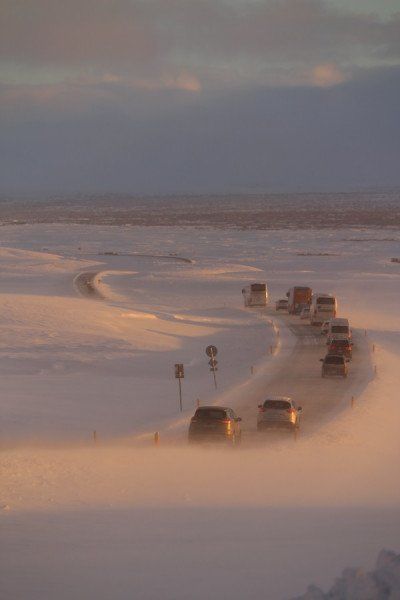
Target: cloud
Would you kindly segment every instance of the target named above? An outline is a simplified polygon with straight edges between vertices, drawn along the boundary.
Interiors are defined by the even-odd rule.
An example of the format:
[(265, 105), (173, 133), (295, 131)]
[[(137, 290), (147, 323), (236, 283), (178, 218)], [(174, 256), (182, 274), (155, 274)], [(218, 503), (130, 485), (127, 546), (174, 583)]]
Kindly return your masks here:
[(108, 73), (127, 81), (156, 90), (165, 87), (196, 91), (201, 88), (251, 84), (280, 85), (333, 85), (343, 81), (340, 72), (350, 78), (353, 68), (369, 65), (399, 64), (400, 60), (400, 13), (384, 21), (376, 15), (336, 9), (326, 0), (272, 0), (260, 2), (243, 0), (43, 0), (1, 0), (0, 15), (3, 27), (0, 43), (0, 53), (4, 61), (19, 66), (77, 69), (83, 76), (103, 77)]
[(0, 178), (3, 190), (56, 190), (117, 191), (135, 193), (167, 193), (191, 191), (299, 190), (399, 185), (400, 125), (398, 110), (400, 103), (400, 68), (357, 72), (352, 80), (330, 87), (243, 88), (232, 94), (230, 90), (197, 94), (162, 88), (156, 93), (119, 84), (80, 85), (79, 89), (80, 109), (70, 103), (68, 86), (60, 90), (57, 102), (33, 105), (20, 99), (20, 112), (2, 121)]
[(312, 70), (311, 77), (311, 83), (317, 87), (328, 87), (336, 85), (344, 82), (347, 78), (343, 71), (339, 69), (336, 65), (327, 63), (329, 64), (322, 64), (315, 66)]
[(198, 78), (188, 73), (183, 72), (175, 76), (167, 75), (165, 74), (158, 78), (142, 79), (127, 81), (125, 83), (132, 86), (151, 91), (164, 89), (179, 90), (190, 92), (200, 92), (202, 87)]
[(138, 103), (132, 99), (132, 92), (140, 92), (148, 95), (165, 91), (186, 93), (191, 95), (201, 92), (202, 86), (198, 78), (185, 71), (176, 75), (165, 74), (157, 78), (144, 78), (133, 79), (106, 73), (102, 76), (80, 76), (76, 78), (70, 78), (64, 82), (33, 84), (0, 84), (0, 104), (3, 114), (6, 119), (13, 115), (23, 117), (24, 112), (30, 108), (45, 109), (56, 115), (58, 110), (59, 117), (64, 113), (84, 113), (93, 110), (93, 107), (101, 105), (108, 110), (122, 111), (128, 114), (138, 108)]
[(335, 8), (326, 0), (1, 0), (0, 17), (3, 26), (0, 41), (0, 103), (2, 111), (1, 162), (0, 170), (3, 186), (102, 189), (160, 192), (189, 189), (228, 189), (258, 184), (266, 187), (398, 183), (399, 136), (395, 130), (398, 124), (400, 47), (400, 14), (383, 20), (376, 15)]

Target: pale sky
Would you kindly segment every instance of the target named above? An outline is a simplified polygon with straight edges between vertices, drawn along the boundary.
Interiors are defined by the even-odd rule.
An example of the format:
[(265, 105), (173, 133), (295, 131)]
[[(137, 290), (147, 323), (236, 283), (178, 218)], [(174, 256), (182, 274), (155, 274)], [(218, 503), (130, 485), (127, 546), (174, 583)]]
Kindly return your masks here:
[(67, 190), (150, 192), (339, 188), (400, 185), (399, 97), (400, 51), (400, 0), (275, 0), (67, 0), (2, 0), (0, 11), (0, 34), (1, 179), (4, 190)]
[(366, 13), (370, 12), (378, 14), (387, 19), (396, 13), (400, 12), (400, 0), (329, 0), (329, 4), (330, 4), (342, 9), (349, 9)]

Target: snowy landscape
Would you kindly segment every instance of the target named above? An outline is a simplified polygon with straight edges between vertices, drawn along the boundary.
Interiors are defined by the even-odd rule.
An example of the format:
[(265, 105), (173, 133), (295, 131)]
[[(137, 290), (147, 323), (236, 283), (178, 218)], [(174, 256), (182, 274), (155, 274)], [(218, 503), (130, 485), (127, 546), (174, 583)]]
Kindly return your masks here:
[[(371, 571), (381, 549), (399, 552), (400, 527), (398, 457), (400, 319), (398, 311), (399, 265), (390, 259), (400, 255), (399, 228), (254, 229), (171, 226), (113, 226), (101, 224), (28, 223), (2, 225), (0, 250), (1, 320), (0, 356), (2, 481), (1, 498), (1, 596), (8, 599), (133, 598), (262, 598), (282, 600), (302, 596), (311, 583), (327, 591), (345, 568), (353, 567)], [(354, 333), (354, 356), (347, 379), (322, 379), (319, 360), (325, 353), (325, 341), (318, 330), (297, 317), (275, 312), (275, 302), (295, 283), (337, 295), (339, 316), (348, 317)], [(243, 438), (240, 448), (187, 445), (188, 423), (198, 404), (230, 406), (243, 418)], [(293, 396), (303, 408), (299, 436), (256, 430), (257, 405), (270, 393)], [(271, 300), (266, 309), (244, 308), (241, 289), (254, 281), (267, 281)], [(218, 347), (217, 390), (204, 351), (209, 343)], [(184, 363), (183, 412), (179, 410), (178, 387), (173, 364)], [(303, 598), (325, 598), (313, 590)]]
[(400, 299), (400, 0), (0, 0), (0, 84), (0, 600), (400, 600)]

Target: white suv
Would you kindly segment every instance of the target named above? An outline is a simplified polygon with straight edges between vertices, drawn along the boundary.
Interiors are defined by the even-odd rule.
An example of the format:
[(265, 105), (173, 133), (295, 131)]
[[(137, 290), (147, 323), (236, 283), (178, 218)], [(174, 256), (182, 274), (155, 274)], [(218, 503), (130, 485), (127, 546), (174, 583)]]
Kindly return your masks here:
[(294, 401), (290, 397), (284, 396), (279, 397), (271, 397), (265, 400), (264, 403), (258, 406), (259, 410), (257, 418), (257, 430), (261, 431), (272, 428), (284, 428), (292, 431), (299, 428), (300, 416), (302, 409), (301, 407), (297, 407)]

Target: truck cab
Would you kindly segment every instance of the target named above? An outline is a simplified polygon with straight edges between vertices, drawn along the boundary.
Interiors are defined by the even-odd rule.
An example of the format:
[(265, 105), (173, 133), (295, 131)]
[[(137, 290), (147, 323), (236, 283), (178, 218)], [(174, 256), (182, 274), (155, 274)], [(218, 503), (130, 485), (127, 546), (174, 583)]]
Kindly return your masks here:
[(294, 286), (289, 289), (287, 293), (288, 303), (288, 310), (289, 314), (300, 314), (303, 308), (310, 306), (311, 302), (312, 294), (312, 288), (305, 286)]

